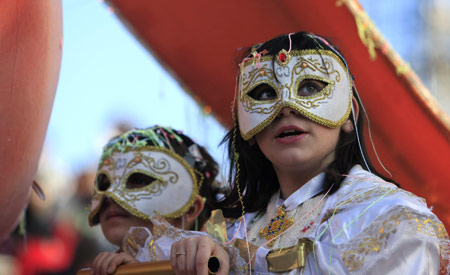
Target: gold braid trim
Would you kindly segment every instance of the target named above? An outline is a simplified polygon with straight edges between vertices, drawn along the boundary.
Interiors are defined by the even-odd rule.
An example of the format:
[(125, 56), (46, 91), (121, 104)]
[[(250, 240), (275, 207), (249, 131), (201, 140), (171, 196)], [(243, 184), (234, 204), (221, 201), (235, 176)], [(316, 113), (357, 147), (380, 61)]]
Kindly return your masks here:
[(431, 113), (434, 117), (441, 125), (448, 140), (450, 140), (450, 116), (445, 113), (439, 105), (435, 98), (431, 94), (417, 75), (410, 67), (408, 63), (403, 60), (382, 35), (357, 0), (337, 0), (335, 5), (340, 6), (345, 5), (355, 18), (356, 25), (358, 30), (358, 34), (362, 42), (368, 49), (371, 58), (376, 59), (376, 53), (375, 49), (379, 49), (383, 53), (396, 69), (396, 73), (399, 75), (403, 75), (412, 88), (413, 92)]

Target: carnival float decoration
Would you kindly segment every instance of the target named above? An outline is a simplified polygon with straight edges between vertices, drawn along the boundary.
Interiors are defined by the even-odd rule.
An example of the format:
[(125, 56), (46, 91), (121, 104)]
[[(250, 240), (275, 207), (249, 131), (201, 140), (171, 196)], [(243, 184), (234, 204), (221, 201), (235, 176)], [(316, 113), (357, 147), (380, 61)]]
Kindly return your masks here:
[(0, 209), (2, 209), (0, 217), (0, 240), (4, 239), (14, 229), (23, 210), (27, 205), (49, 121), (59, 76), (62, 47), (62, 12), (61, 1), (38, 1), (16, 0), (14, 1), (0, 1), (0, 152)]

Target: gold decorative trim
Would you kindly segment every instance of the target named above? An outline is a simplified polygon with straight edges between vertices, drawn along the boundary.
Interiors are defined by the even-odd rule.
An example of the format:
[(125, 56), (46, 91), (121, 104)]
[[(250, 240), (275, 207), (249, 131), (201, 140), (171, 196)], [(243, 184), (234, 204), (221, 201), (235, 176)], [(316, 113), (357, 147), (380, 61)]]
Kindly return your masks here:
[[(308, 255), (312, 250), (313, 244), (313, 240), (306, 238), (300, 238), (296, 245), (283, 248), (270, 250), (266, 257), (268, 268), (270, 272), (287, 272), (291, 270), (304, 267), (306, 263), (306, 259)], [(211, 216), (206, 225), (207, 233), (214, 237), (217, 241), (224, 243), (227, 239), (227, 232), (225, 219), (221, 210), (214, 210), (211, 215)], [(252, 270), (255, 263), (255, 255), (259, 247), (242, 239), (235, 238), (232, 244), (239, 252), (239, 254), (246, 262), (250, 262), (249, 253), (250, 252)]]
[[(294, 86), (294, 90), (298, 91), (300, 85), (303, 80), (307, 79), (311, 79), (318, 80), (327, 84), (324, 88), (317, 93), (309, 96), (303, 96), (297, 95), (296, 98), (290, 98), (292, 99), (305, 108), (310, 108), (319, 106), (315, 103), (318, 101), (323, 100), (330, 96), (332, 92), (332, 87), (335, 86), (335, 82), (326, 78), (320, 77), (321, 76), (309, 75), (304, 75), (296, 79)], [(303, 102), (306, 101), (307, 103)]]
[(99, 202), (97, 207), (90, 212), (88, 217), (89, 225), (90, 227), (97, 225), (99, 222), (99, 218), (97, 215), (103, 203), (104, 195), (100, 194), (94, 194), (93, 199), (97, 199), (98, 197)]
[(396, 69), (396, 74), (404, 76), (406, 80), (410, 85), (414, 94), (417, 96), (420, 101), (429, 111), (432, 115), (439, 123), (444, 132), (444, 136), (450, 141), (450, 116), (445, 113), (436, 100), (417, 75), (392, 47), (379, 31), (373, 22), (362, 8), (360, 4), (357, 0), (337, 0), (335, 5), (340, 6), (345, 5), (355, 18), (355, 22), (358, 30), (358, 34), (362, 42), (367, 48), (372, 59), (376, 59), (376, 53), (375, 49), (379, 49), (384, 56), (389, 60)]
[[(281, 66), (284, 67), (290, 62), (291, 58), (291, 56), (289, 52), (284, 49), (283, 49), (279, 51), (276, 56), (277, 63)], [(284, 57), (284, 62), (282, 59), (281, 61), (283, 55)]]
[(351, 103), (349, 106), (348, 110), (340, 120), (336, 122), (331, 121), (306, 112), (302, 109), (297, 107), (290, 102), (286, 102), (278, 106), (277, 110), (274, 112), (260, 124), (248, 132), (247, 134), (243, 133), (241, 129), (240, 130), (241, 135), (246, 142), (255, 135), (261, 131), (268, 125), (272, 122), (279, 112), (283, 107), (289, 107), (297, 111), (309, 119), (317, 123), (330, 128), (335, 128), (341, 126), (348, 118), (350, 114), (351, 110)]
[[(291, 107), (309, 119), (317, 123), (330, 128), (335, 128), (341, 126), (349, 117), (351, 110), (352, 91), (350, 91), (348, 110), (339, 121), (331, 121), (305, 111), (288, 102), (278, 105), (274, 104), (271, 109), (275, 108), (271, 115), (262, 122), (247, 133), (243, 133), (240, 126), (240, 132), (243, 139), (247, 141), (262, 130), (273, 121), (276, 116), (283, 107)], [(246, 97), (250, 87), (254, 87), (260, 84), (264, 83), (274, 87), (267, 82), (267, 80), (260, 81), (255, 81), (255, 77), (253, 77), (249, 80), (242, 75), (247, 65), (254, 65), (254, 59), (244, 61), (241, 67), (241, 77), (239, 80), (239, 93), (240, 103), (246, 108), (248, 108), (247, 100), (251, 101), (254, 99), (243, 99)], [(351, 82), (351, 78), (343, 61), (332, 51), (319, 49), (309, 49), (305, 50), (294, 50), (289, 53), (291, 58), (300, 57), (307, 55), (313, 55), (328, 56), (334, 59), (343, 69), (346, 73), (349, 87), (352, 87)], [(323, 67), (323, 63), (315, 63), (311, 60), (300, 58), (298, 63), (291, 72), (294, 78), (294, 72), (296, 67), (304, 68), (309, 66), (313, 66), (315, 70), (324, 70), (328, 72), (329, 68)], [(260, 62), (264, 62), (274, 60), (277, 56), (269, 55), (265, 55), (260, 60)], [(342, 79), (339, 74), (336, 78), (338, 82)], [(297, 81), (292, 81), (292, 85), (297, 85)], [(278, 89), (275, 89), (278, 96), (279, 94)], [(251, 75), (259, 75), (257, 72)], [(318, 95), (325, 93), (321, 91)], [(245, 84), (245, 88), (242, 87), (244, 82)], [(263, 66), (265, 71), (268, 69)], [(303, 100), (305, 97), (301, 97)], [(269, 71), (273, 73), (270, 69)]]
[[(280, 205), (278, 208), (276, 215), (271, 219), (268, 225), (260, 230), (259, 234), (265, 239), (269, 241), (275, 238), (281, 234), (286, 230), (291, 227), (291, 226), (294, 222), (294, 219), (292, 217), (288, 217), (287, 214), (283, 208), (284, 207)], [(267, 245), (269, 246), (274, 243), (272, 242)]]
[[(361, 237), (355, 238), (340, 248), (342, 252), (342, 260), (350, 272), (357, 272), (361, 268), (369, 255), (378, 253), (388, 247), (390, 238), (394, 235), (412, 231), (416, 231), (439, 241), (439, 243), (448, 242), (448, 236), (442, 223), (431, 216), (423, 215), (415, 210), (404, 206), (392, 208), (381, 216), (377, 217), (371, 224), (360, 233)], [(441, 250), (441, 264), (442, 262), (442, 252)], [(397, 231), (402, 230), (401, 233)]]
[[(123, 151), (118, 150), (114, 150), (111, 155), (115, 153), (123, 154), (129, 152), (152, 151), (161, 152), (166, 154), (173, 158), (181, 164), (186, 170), (191, 177), (193, 186), (192, 189), (193, 190), (191, 196), (184, 206), (174, 212), (170, 213), (164, 215), (159, 213), (158, 214), (164, 218), (177, 218), (184, 214), (191, 206), (199, 193), (199, 184), (193, 168), (188, 164), (186, 160), (171, 150), (162, 147), (152, 146), (144, 146), (146, 147), (134, 148), (127, 148)], [(98, 194), (110, 197), (118, 204), (127, 211), (131, 214), (141, 219), (149, 221), (150, 217), (133, 208), (113, 193), (108, 191), (101, 192), (96, 187), (94, 190), (94, 197)], [(101, 206), (103, 202), (101, 201), (98, 207), (91, 212), (89, 216), (90, 225), (92, 226), (98, 223), (92, 222), (96, 217)], [(100, 162), (98, 170), (100, 171), (104, 164), (104, 162)], [(121, 185), (123, 190), (124, 183), (123, 181)], [(134, 159), (129, 162), (132, 162), (136, 159)], [(102, 173), (106, 172), (103, 169)], [(110, 164), (108, 162), (108, 167)], [(111, 181), (111, 186), (113, 183)]]
[[(143, 169), (134, 169), (126, 174), (120, 188), (122, 191), (126, 189), (136, 191), (146, 191), (150, 185), (158, 185), (159, 189), (157, 190), (161, 190), (161, 186), (166, 186), (168, 182), (165, 182), (163, 177), (150, 173), (147, 171)], [(145, 186), (136, 188), (130, 188), (126, 187), (126, 184), (129, 178), (136, 173), (141, 173), (150, 177), (154, 178), (156, 179), (149, 184)], [(145, 195), (150, 195), (154, 193), (154, 192), (149, 193), (151, 194), (147, 194)]]

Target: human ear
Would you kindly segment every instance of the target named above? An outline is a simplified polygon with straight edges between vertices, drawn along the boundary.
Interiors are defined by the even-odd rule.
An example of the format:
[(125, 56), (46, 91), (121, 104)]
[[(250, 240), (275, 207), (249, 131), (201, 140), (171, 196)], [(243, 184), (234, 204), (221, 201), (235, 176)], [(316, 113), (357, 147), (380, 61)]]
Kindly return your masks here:
[(194, 223), (197, 218), (201, 213), (203, 210), (204, 206), (204, 202), (203, 198), (199, 195), (198, 194), (192, 205), (189, 209), (184, 215), (185, 222), (186, 224), (185, 228), (192, 228), (193, 223)]
[[(352, 113), (354, 121), (357, 122), (359, 113), (359, 105), (355, 97), (352, 97)], [(343, 124), (341, 129), (346, 133), (349, 133), (353, 131), (354, 129), (353, 121), (350, 119), (349, 119)]]
[(344, 122), (344, 123), (341, 127), (342, 130), (346, 133), (350, 133), (354, 130), (353, 121), (350, 119), (348, 119), (348, 120)]

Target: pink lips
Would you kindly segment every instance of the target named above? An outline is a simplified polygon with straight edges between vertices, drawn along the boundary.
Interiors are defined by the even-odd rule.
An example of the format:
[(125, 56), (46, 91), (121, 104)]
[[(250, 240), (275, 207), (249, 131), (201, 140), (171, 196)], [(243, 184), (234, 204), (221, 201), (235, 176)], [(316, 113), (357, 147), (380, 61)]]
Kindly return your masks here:
[[(278, 129), (275, 135), (275, 138), (279, 143), (288, 144), (294, 143), (300, 140), (305, 136), (307, 132), (301, 128), (297, 126), (293, 125), (285, 125), (287, 126), (283, 126)], [(288, 132), (291, 131), (299, 132), (301, 134), (297, 134), (281, 137), (279, 136), (284, 132)]]

